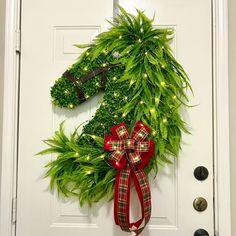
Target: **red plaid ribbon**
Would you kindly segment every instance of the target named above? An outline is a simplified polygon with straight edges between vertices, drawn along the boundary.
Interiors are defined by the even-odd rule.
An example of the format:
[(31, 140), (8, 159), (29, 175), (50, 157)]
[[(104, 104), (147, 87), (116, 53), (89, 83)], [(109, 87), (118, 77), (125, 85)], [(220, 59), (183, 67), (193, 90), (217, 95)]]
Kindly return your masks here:
[[(112, 135), (105, 135), (104, 144), (104, 149), (112, 152), (110, 156), (109, 163), (117, 169), (114, 199), (114, 213), (115, 223), (120, 226), (122, 230), (129, 232), (135, 232), (136, 235), (140, 234), (149, 220), (151, 215), (151, 194), (147, 176), (142, 169), (149, 163), (150, 157), (154, 155), (154, 140), (146, 140), (150, 132), (150, 128), (141, 122), (137, 122), (131, 135), (130, 136), (124, 122), (110, 128)], [(130, 193), (131, 179), (133, 179), (134, 184), (141, 205), (142, 217), (137, 222), (130, 223), (129, 211), (130, 205)]]

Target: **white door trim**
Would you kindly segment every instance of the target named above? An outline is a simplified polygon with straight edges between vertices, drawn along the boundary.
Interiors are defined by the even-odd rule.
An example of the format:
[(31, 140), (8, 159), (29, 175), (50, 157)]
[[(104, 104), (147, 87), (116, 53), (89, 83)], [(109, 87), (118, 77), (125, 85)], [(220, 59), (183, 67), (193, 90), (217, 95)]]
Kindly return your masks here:
[(12, 207), (13, 199), (16, 195), (17, 165), (17, 141), (18, 119), (18, 92), (19, 78), (18, 74), (19, 66), (19, 54), (16, 53), (17, 31), (17, 27), (19, 26), (20, 8), (20, 0), (5, 0), (5, 33), (4, 72), (3, 81), (4, 85), (3, 92), (3, 112), (3, 126), (2, 141), (2, 150), (0, 150), (0, 159), (1, 163), (0, 189), (0, 236), (15, 236), (15, 224), (12, 220)]
[(215, 198), (215, 221), (216, 235), (223, 236), (231, 236), (231, 216), (230, 193), (230, 164), (229, 141), (229, 102), (228, 79), (228, 0), (213, 0), (213, 61), (214, 59), (213, 68), (214, 72), (213, 89), (213, 98), (214, 106), (213, 110), (214, 114), (214, 168)]
[[(214, 61), (213, 65), (214, 75), (213, 87), (214, 91), (213, 101), (214, 105), (214, 168), (215, 190), (215, 221), (216, 235), (221, 236), (231, 236), (230, 192), (230, 177), (229, 132), (229, 122), (228, 79), (228, 17), (227, 0), (213, 0), (213, 31), (214, 51), (213, 55)], [(18, 88), (19, 84), (18, 77), (18, 57), (16, 51), (17, 40), (16, 31), (18, 26), (19, 8), (20, 0), (6, 0), (5, 49), (4, 82), (3, 125), (3, 137), (1, 155), (1, 164), (0, 205), (0, 236), (14, 236), (15, 225), (12, 221), (12, 200), (15, 196), (16, 192), (17, 152), (18, 120)]]

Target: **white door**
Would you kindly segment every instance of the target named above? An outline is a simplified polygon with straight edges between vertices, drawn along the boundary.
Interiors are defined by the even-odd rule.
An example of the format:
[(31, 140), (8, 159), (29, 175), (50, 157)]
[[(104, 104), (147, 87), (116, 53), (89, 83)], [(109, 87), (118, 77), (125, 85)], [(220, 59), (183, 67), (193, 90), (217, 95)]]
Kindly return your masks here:
[[(113, 16), (113, 0), (69, 0), (65, 1), (51, 0), (22, 0), (22, 42), (20, 88), (19, 141), (17, 209), (16, 236), (83, 236), (88, 235), (109, 236), (128, 235), (115, 226), (113, 218), (113, 204), (104, 202), (96, 205), (90, 209), (86, 207), (80, 208), (77, 202), (67, 201), (58, 199), (56, 193), (52, 193), (49, 189), (49, 179), (43, 179), (45, 165), (52, 157), (35, 157), (34, 155), (46, 146), (40, 141), (50, 137), (61, 121), (67, 119), (66, 125), (68, 132), (73, 130), (75, 126), (91, 118), (99, 104), (101, 96), (96, 96), (73, 111), (54, 107), (50, 103), (50, 88), (54, 82), (82, 52), (72, 45), (78, 43), (87, 43), (93, 39), (96, 34), (107, 29), (109, 25), (106, 20)], [(212, 11), (211, 0), (121, 0), (120, 4), (133, 13), (135, 7), (145, 9), (148, 16), (152, 16), (155, 10), (156, 16), (154, 24), (158, 27), (171, 27), (175, 29), (175, 37), (172, 44), (175, 56), (184, 67), (189, 75), (194, 92), (194, 96), (189, 103), (199, 105), (184, 112), (186, 122), (191, 126), (192, 135), (183, 136), (182, 152), (179, 159), (171, 166), (161, 168), (155, 181), (150, 178), (152, 193), (152, 218), (142, 235), (177, 236), (191, 236), (199, 228), (207, 229), (209, 235), (214, 236), (213, 180), (212, 83)], [(195, 179), (193, 173), (196, 166), (206, 166), (209, 172), (209, 176), (206, 180), (201, 182)], [(206, 198), (208, 205), (207, 209), (200, 213), (193, 208), (193, 200), (198, 196)]]

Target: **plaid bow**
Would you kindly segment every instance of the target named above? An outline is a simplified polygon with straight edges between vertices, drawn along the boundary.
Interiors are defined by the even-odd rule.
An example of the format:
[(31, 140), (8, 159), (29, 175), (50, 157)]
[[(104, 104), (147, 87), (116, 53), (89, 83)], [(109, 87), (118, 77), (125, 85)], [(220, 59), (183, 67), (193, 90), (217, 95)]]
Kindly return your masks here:
[[(120, 226), (122, 230), (129, 232), (135, 231), (136, 235), (140, 234), (149, 220), (151, 215), (151, 194), (148, 179), (146, 174), (142, 169), (149, 163), (150, 157), (154, 155), (154, 141), (146, 139), (150, 132), (150, 128), (138, 120), (130, 136), (124, 122), (110, 128), (112, 135), (105, 135), (104, 144), (104, 150), (112, 151), (108, 162), (117, 169), (114, 199), (114, 215), (116, 224)], [(142, 218), (133, 223), (130, 223), (129, 215), (130, 201), (130, 192), (131, 178), (132, 178), (139, 198), (142, 210)]]

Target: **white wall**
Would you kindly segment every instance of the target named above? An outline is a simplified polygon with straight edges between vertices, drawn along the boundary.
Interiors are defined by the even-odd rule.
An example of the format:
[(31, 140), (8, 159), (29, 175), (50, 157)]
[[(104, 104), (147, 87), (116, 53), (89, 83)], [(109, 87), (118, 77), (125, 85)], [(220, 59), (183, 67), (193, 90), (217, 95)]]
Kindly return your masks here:
[(4, 0), (0, 0), (0, 177), (1, 175), (1, 154), (2, 146), (1, 148), (2, 140), (2, 114), (3, 96), (3, 77), (4, 59), (4, 27), (5, 19), (4, 21), (5, 15), (5, 2)]
[(231, 159), (231, 201), (232, 223), (232, 236), (236, 236), (236, 1), (234, 0), (229, 0), (229, 75), (230, 79), (229, 83), (230, 101), (230, 139), (231, 145), (230, 143)]

